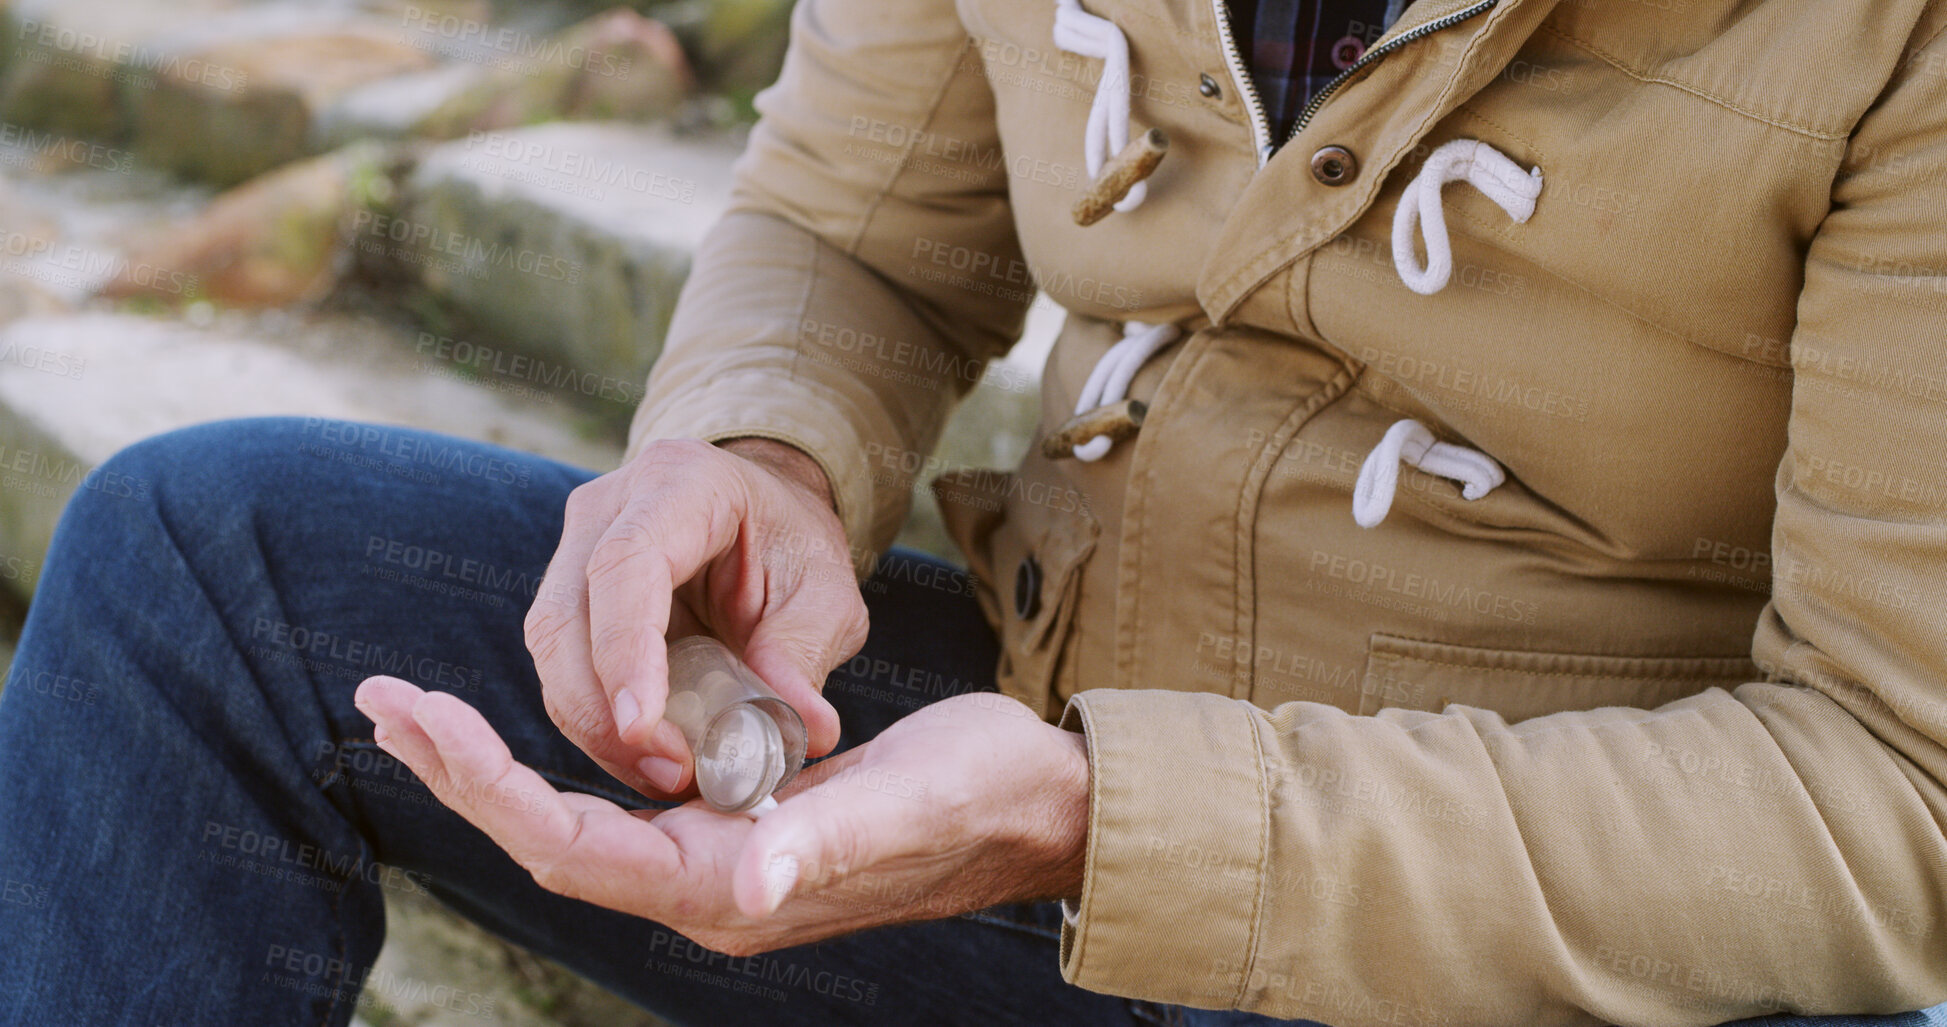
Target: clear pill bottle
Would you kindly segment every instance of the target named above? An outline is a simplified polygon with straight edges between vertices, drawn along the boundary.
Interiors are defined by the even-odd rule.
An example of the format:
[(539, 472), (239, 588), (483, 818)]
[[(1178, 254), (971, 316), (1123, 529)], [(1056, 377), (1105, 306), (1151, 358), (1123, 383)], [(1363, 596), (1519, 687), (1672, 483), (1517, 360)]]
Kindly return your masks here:
[(793, 779), (803, 765), (807, 737), (800, 715), (781, 699), (721, 641), (705, 636), (690, 636), (671, 643), (668, 649), (669, 690), (665, 718), (680, 728), (695, 758), (695, 775), (700, 794), (713, 808), (725, 812), (761, 811), (775, 804), (769, 801), (774, 791)]

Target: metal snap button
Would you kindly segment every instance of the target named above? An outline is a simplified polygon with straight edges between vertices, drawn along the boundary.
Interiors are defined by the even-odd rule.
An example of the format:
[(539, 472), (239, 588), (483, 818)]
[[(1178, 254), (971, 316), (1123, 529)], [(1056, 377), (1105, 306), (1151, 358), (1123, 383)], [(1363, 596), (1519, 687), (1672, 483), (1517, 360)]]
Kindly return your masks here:
[(1314, 178), (1323, 185), (1335, 187), (1350, 183), (1357, 175), (1357, 160), (1348, 149), (1335, 145), (1328, 145), (1317, 150), (1311, 158), (1311, 168)]
[(1041, 600), (1042, 571), (1037, 560), (1031, 553), (1022, 558), (1017, 568), (1014, 585), (1014, 605), (1017, 616), (1024, 620), (1033, 618), (1039, 611)]
[(1214, 78), (1207, 73), (1200, 75), (1199, 88), (1201, 95), (1207, 98), (1215, 99), (1221, 97), (1221, 88)]

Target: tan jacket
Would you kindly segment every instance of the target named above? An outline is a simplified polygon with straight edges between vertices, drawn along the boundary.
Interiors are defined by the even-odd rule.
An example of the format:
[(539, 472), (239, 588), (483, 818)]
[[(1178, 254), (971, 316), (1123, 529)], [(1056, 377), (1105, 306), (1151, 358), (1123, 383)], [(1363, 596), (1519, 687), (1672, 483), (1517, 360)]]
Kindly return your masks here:
[[(1260, 168), (1259, 126), (1213, 0), (1083, 0), (1127, 34), (1135, 128), (1161, 127), (1172, 143), (1139, 208), (1078, 228), (1084, 121), (1103, 65), (1053, 46), (1054, 0), (801, 0), (790, 58), (737, 173), (737, 203), (701, 253), (634, 437), (767, 435), (800, 446), (825, 466), (864, 571), (900, 525), (949, 405), (1012, 340), (1037, 286), (1071, 312), (1044, 379), (1043, 430), (1069, 418), (1084, 378), (1128, 318), (1188, 329), (1134, 379), (1149, 420), (1098, 463), (1032, 455), (1014, 473), (948, 474), (937, 487), (1004, 642), (1005, 691), (1087, 730), (1094, 777), (1086, 888), (1061, 956), (1068, 980), (1104, 992), (1335, 1024), (1709, 1024), (1770, 1010), (1895, 1012), (1947, 1001), (1947, 37), (1947, 3), (1906, 0), (1421, 0), (1288, 144)], [(1390, 235), (1402, 192), (1434, 147), (1456, 138), (1485, 141), (1544, 182), (1525, 224), (1464, 183), (1441, 194), (1454, 257), (1451, 284), (1430, 296), (1408, 290), (1394, 268)], [(1389, 427), (1408, 417), (1493, 459), (1507, 481), (1473, 502), (1449, 479), (1403, 466), (1389, 517), (1369, 531), (1351, 519), (1354, 479)], [(1313, 154), (1334, 144), (1357, 163), (1335, 186), (1314, 175)]]

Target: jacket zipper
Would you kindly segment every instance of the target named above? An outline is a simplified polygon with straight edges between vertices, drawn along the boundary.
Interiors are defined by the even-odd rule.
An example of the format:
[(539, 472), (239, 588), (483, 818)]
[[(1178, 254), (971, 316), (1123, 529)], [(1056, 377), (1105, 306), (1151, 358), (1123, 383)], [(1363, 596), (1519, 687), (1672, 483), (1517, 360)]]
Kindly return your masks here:
[(1253, 141), (1259, 169), (1263, 167), (1270, 157), (1272, 150), (1267, 112), (1251, 81), (1234, 37), (1228, 15), (1227, 0), (1211, 0), (1233, 86), (1244, 99), (1250, 119)]
[[(1500, 0), (1481, 0), (1469, 7), (1426, 23), (1382, 43), (1365, 52), (1359, 59), (1320, 89), (1301, 112), (1285, 142), (1291, 142), (1302, 132), (1319, 108), (1352, 76), (1375, 61), (1406, 44), (1469, 19), (1496, 6)], [(1215, 0), (1221, 6), (1225, 0)]]

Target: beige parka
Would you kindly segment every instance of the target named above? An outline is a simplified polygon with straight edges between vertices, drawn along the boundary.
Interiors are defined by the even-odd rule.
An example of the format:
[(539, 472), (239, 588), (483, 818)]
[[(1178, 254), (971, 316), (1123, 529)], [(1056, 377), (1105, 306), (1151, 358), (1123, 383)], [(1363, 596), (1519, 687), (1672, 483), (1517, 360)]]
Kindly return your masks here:
[[(1033, 453), (1014, 471), (950, 472), (934, 484), (1003, 642), (1003, 690), (1087, 733), (1094, 777), (1086, 884), (1061, 950), (1067, 979), (1103, 992), (1335, 1024), (1710, 1024), (1772, 1010), (1894, 1012), (1947, 1001), (1947, 126), (1947, 3), (1897, 0), (1431, 0), (1415, 2), (1286, 142), (1268, 140), (1217, 0), (1083, 0), (1127, 38), (1132, 132), (1159, 127), (1171, 142), (1140, 206), (1082, 228), (1069, 213), (1086, 184), (1083, 131), (1104, 63), (1054, 46), (1055, 0), (800, 0), (789, 58), (736, 173), (735, 206), (703, 246), (631, 438), (772, 436), (811, 453), (829, 474), (862, 574), (900, 526), (950, 405), (1015, 338), (1037, 288), (1069, 310), (1042, 386), (1043, 432), (1069, 419), (1086, 376), (1130, 320), (1184, 329), (1132, 382), (1148, 419), (1097, 462)], [(1465, 180), (1433, 191), (1453, 254), (1446, 286), (1424, 295), (1403, 285), (1392, 235), (1401, 198), (1439, 146), (1481, 141), (1541, 183), (1525, 222)], [(1354, 489), (1374, 450), (1405, 420), (1498, 468), (1505, 480), (1471, 501), (1450, 478), (1397, 462), (1397, 490), (1376, 528), (1353, 522)], [(1429, 252), (1424, 204), (1413, 257)]]

